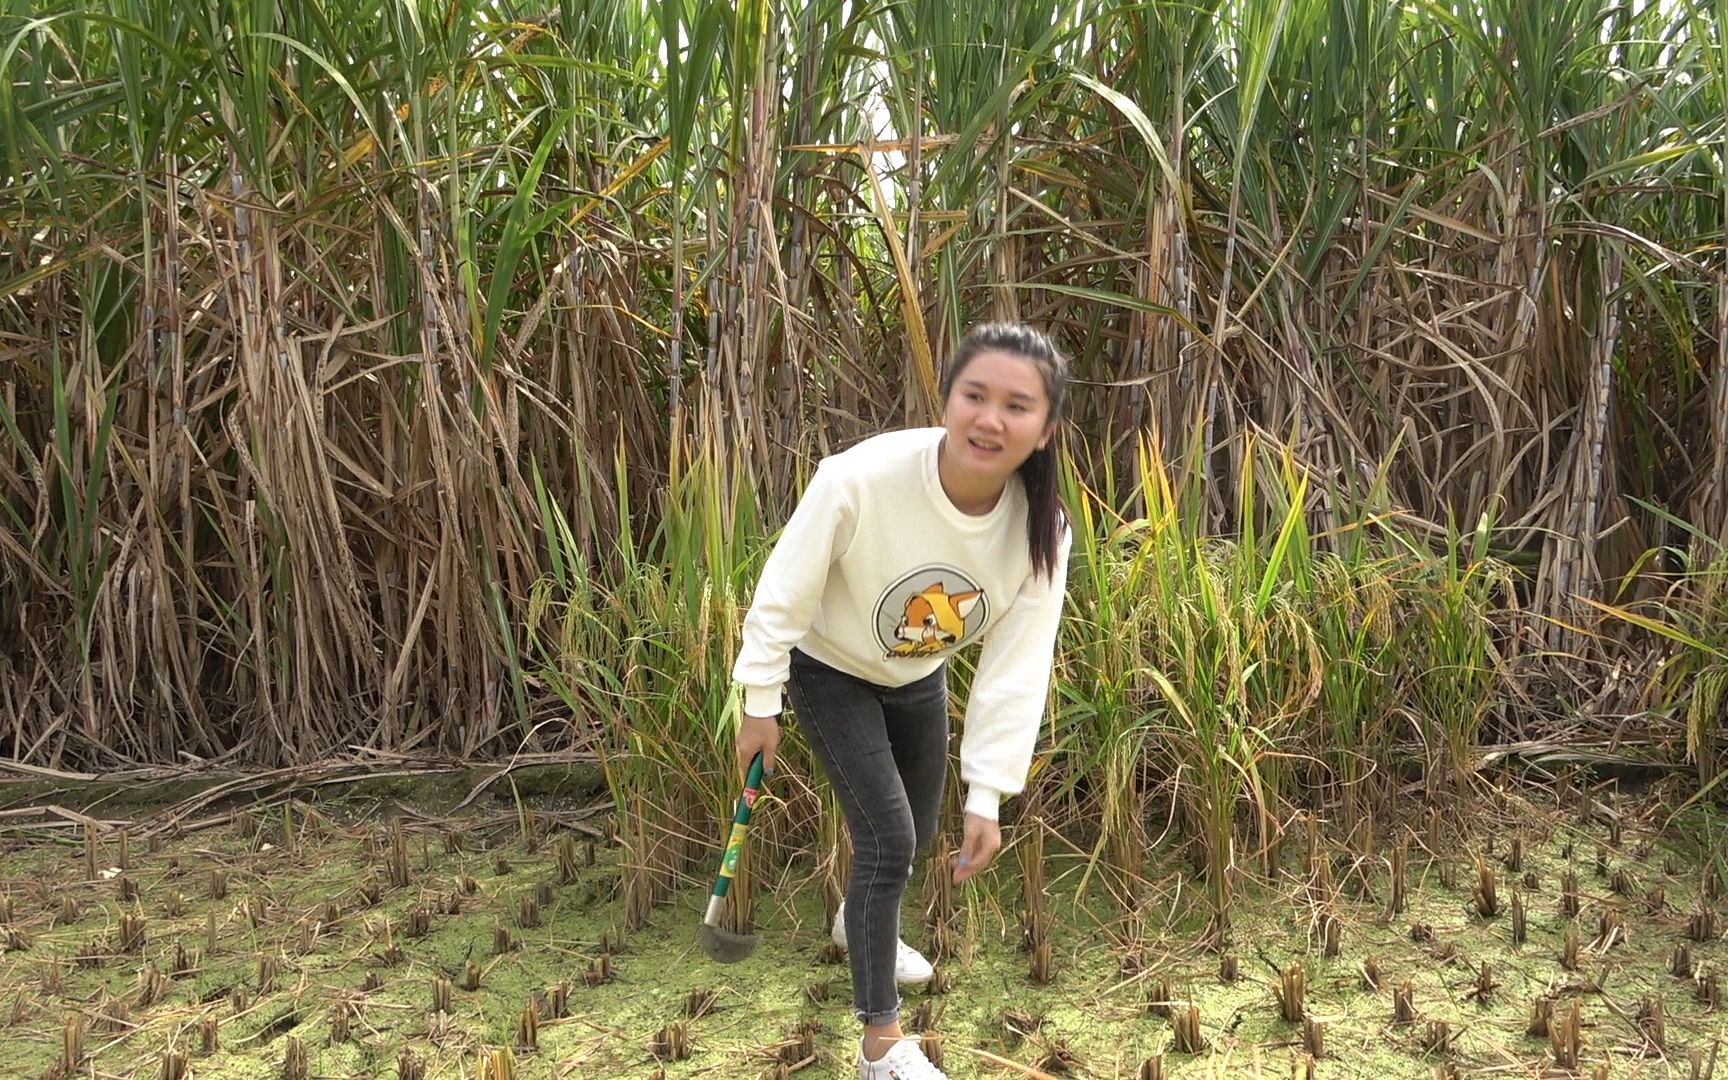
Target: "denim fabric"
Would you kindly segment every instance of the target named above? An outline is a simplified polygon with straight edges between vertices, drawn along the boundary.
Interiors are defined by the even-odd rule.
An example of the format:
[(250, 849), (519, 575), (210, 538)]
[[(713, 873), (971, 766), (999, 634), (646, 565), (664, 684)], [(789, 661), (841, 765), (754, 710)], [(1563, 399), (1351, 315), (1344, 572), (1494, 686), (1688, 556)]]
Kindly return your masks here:
[(845, 933), (853, 982), (855, 1014), (866, 1024), (887, 1024), (898, 1017), (900, 999), (895, 979), (900, 907), (917, 854), (927, 848), (936, 826), (947, 767), (948, 714), (945, 666), (911, 684), (897, 688), (879, 686), (838, 671), (794, 649), (786, 691), (797, 720), (844, 813), (853, 847), (846, 893)]

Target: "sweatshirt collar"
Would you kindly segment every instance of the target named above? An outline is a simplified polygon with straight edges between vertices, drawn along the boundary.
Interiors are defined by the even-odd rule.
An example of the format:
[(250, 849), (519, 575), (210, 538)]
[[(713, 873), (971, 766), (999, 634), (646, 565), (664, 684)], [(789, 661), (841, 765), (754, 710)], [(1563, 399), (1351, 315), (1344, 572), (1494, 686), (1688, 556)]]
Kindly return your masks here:
[(924, 475), (931, 502), (949, 523), (962, 530), (983, 532), (992, 529), (1011, 513), (1017, 487), (1016, 478), (1012, 478), (990, 511), (981, 515), (966, 514), (955, 506), (942, 486), (939, 474), (939, 452), (945, 428), (929, 428), (930, 436), (924, 455)]

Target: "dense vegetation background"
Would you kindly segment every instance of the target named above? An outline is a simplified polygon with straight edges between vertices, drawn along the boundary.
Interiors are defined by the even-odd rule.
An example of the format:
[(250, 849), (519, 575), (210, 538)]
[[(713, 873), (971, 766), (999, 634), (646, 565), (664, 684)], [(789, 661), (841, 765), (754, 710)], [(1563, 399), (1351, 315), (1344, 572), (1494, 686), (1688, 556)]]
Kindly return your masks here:
[[(365, 752), (503, 754), (523, 746), (625, 750), (658, 732), (721, 800), (726, 661), (759, 555), (818, 456), (885, 426), (932, 421), (934, 371), (968, 322), (1014, 316), (1050, 329), (1076, 361), (1067, 492), (1083, 527), (1051, 739), (1135, 789), (1211, 746), (1295, 785), (1299, 768), (1349, 780), (1379, 747), (1467, 770), (1473, 744), (1562, 739), (1713, 774), (1724, 678), (1720, 543), (1728, 534), (1723, 162), (1728, 145), (1727, 2), (1253, 0), (1225, 3), (846, 2), (320, 3), (45, 0), (0, 19), (0, 746), (14, 760), (69, 769), (208, 758), (266, 765)], [(1245, 773), (1213, 775), (1223, 799)]]

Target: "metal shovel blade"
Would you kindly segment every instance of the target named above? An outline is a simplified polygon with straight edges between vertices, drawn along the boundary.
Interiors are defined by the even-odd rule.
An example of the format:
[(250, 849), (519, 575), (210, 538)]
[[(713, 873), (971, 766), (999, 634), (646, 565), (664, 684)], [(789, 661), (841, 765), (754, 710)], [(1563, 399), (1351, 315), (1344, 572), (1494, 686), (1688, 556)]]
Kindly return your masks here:
[(725, 964), (735, 963), (748, 958), (753, 953), (760, 941), (760, 934), (736, 934), (704, 922), (699, 928), (698, 936), (699, 944), (705, 956), (712, 961)]

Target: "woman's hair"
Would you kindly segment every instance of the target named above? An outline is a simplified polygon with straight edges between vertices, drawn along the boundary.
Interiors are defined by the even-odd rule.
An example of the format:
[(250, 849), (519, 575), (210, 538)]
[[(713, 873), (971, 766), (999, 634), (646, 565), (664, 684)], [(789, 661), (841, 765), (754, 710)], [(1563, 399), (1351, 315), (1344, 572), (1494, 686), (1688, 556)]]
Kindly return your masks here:
[(944, 371), (940, 385), (941, 400), (946, 403), (958, 376), (979, 352), (999, 351), (1022, 357), (1032, 363), (1042, 378), (1049, 406), (1047, 422), (1059, 425), (1044, 448), (1035, 451), (1018, 469), (1027, 497), (1029, 553), (1034, 570), (1048, 578), (1053, 574), (1066, 517), (1057, 488), (1056, 465), (1062, 412), (1068, 389), (1068, 362), (1048, 336), (1022, 323), (992, 322), (973, 327), (957, 346)]

